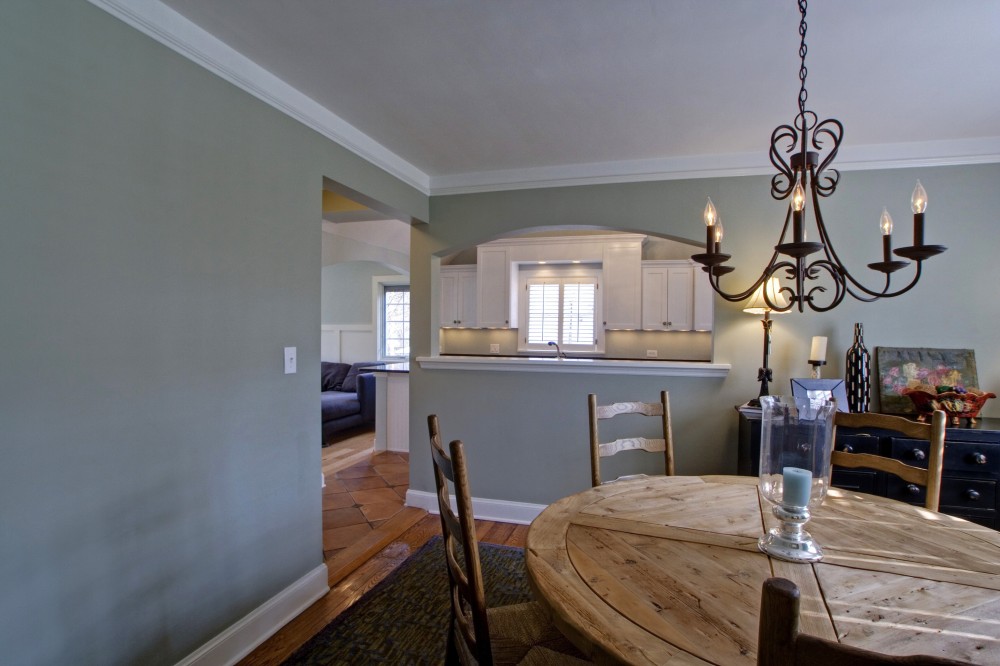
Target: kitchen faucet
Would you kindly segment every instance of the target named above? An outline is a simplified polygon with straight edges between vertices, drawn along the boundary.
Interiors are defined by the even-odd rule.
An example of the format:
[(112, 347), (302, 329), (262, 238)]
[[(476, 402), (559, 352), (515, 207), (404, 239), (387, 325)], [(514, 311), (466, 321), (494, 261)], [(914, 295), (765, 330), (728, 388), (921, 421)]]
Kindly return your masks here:
[(557, 353), (557, 358), (565, 359), (566, 358), (565, 354), (561, 351), (560, 347), (557, 343), (553, 341), (549, 341), (548, 344), (550, 346), (555, 346)]

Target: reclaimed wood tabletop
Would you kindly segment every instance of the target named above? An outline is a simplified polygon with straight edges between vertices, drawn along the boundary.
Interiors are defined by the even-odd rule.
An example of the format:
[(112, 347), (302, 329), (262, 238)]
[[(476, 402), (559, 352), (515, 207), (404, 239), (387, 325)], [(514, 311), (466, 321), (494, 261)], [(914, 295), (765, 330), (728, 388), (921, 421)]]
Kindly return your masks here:
[(937, 655), (976, 664), (1000, 664), (1000, 532), (909, 504), (833, 488), (806, 526), (825, 553), (822, 561), (813, 564), (779, 561), (759, 551), (756, 540), (777, 522), (767, 501), (758, 492), (756, 478), (729, 476), (681, 477), (648, 477), (591, 488), (552, 504), (533, 521), (527, 536), (526, 563), (531, 586), (560, 629), (597, 663), (733, 665), (755, 663), (761, 586), (769, 576), (790, 578), (801, 590), (801, 632), (884, 653)]

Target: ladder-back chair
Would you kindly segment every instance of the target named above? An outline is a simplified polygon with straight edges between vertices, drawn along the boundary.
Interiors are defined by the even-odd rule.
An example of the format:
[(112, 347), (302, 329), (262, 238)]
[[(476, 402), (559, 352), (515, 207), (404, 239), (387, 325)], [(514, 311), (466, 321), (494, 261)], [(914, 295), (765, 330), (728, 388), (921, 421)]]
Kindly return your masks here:
[(911, 484), (917, 484), (926, 488), (925, 508), (936, 512), (939, 507), (947, 417), (943, 411), (937, 410), (933, 414), (931, 423), (920, 423), (901, 417), (882, 414), (837, 412), (834, 417), (834, 427), (875, 428), (896, 431), (910, 438), (928, 441), (927, 469), (906, 464), (899, 460), (877, 455), (833, 450), (831, 461), (834, 465), (846, 468), (869, 468), (893, 474)]
[[(674, 455), (670, 420), (669, 393), (661, 390), (659, 402), (621, 402), (608, 405), (598, 405), (596, 394), (588, 394), (588, 402), (592, 479), (592, 487), (602, 485), (600, 469), (600, 458), (611, 456), (623, 451), (640, 449), (650, 452), (664, 452), (664, 474), (674, 475)], [(599, 421), (614, 418), (626, 414), (638, 414), (650, 417), (658, 417), (660, 421), (662, 436), (658, 438), (634, 437), (617, 439), (610, 442), (600, 443)], [(630, 475), (615, 480), (640, 477), (644, 475)]]

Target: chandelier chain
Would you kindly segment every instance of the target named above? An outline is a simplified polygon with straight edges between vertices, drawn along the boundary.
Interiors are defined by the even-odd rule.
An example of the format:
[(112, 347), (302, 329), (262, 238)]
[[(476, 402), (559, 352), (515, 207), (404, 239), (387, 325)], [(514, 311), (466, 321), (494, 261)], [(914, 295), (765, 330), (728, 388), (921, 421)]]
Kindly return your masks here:
[(799, 50), (800, 62), (799, 78), (801, 83), (799, 94), (799, 107), (800, 113), (804, 114), (808, 93), (806, 89), (806, 79), (808, 71), (805, 62), (808, 49), (805, 41), (807, 29), (806, 15), (807, 7), (807, 0), (799, 0), (798, 4), (801, 16), (799, 29), (800, 39), (800, 46)]

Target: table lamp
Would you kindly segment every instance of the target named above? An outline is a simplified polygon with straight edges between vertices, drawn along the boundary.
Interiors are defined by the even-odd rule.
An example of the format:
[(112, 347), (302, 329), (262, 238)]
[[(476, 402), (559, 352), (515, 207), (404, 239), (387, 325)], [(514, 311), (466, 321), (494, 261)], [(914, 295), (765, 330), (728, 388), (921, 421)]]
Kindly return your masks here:
[[(752, 407), (760, 407), (760, 398), (769, 394), (768, 385), (773, 379), (773, 375), (769, 365), (769, 356), (771, 344), (771, 333), (772, 321), (769, 316), (773, 310), (768, 301), (779, 309), (787, 306), (787, 301), (780, 289), (778, 278), (772, 277), (758, 287), (744, 308), (744, 312), (752, 314), (763, 315), (764, 342), (762, 367), (758, 370), (758, 380), (761, 384), (758, 396), (747, 404)], [(765, 287), (767, 291), (767, 301), (764, 295)]]

